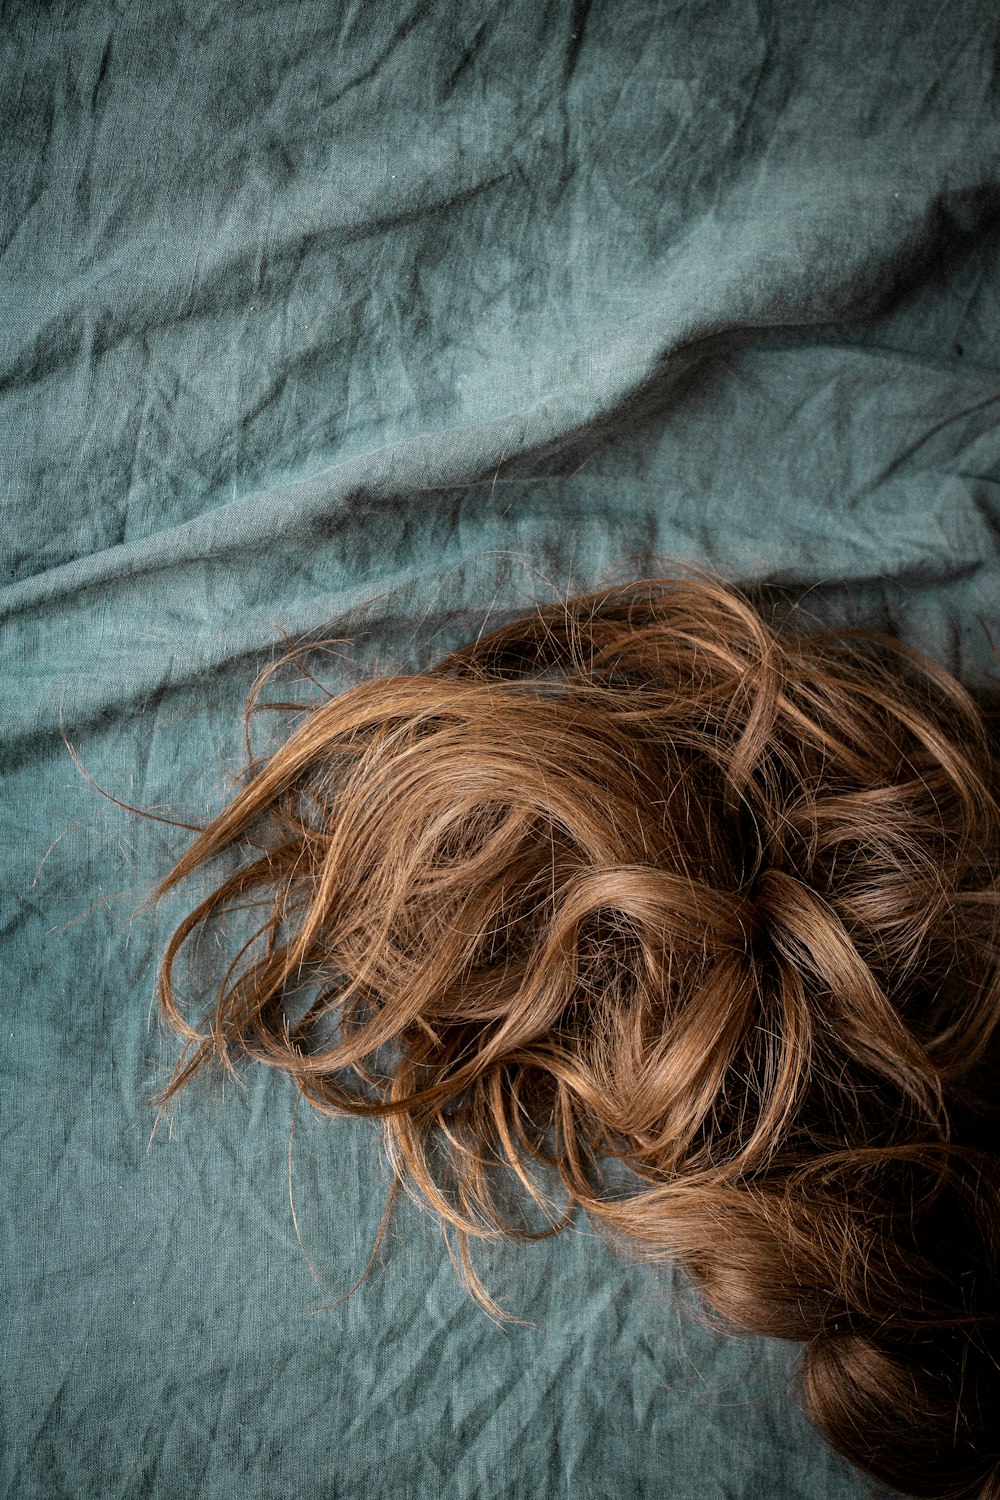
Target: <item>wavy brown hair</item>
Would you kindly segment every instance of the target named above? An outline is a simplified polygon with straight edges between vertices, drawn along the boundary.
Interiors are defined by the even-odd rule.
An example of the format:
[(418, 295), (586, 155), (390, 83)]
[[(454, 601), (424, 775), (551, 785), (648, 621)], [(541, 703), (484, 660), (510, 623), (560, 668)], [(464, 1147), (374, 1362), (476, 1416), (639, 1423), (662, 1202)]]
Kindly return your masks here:
[[(161, 1098), (168, 1101), (206, 1064), (250, 1058), (284, 1070), (317, 1109), (379, 1117), (398, 1179), (427, 1201), (454, 1235), (475, 1292), (490, 1305), (466, 1258), (470, 1235), (554, 1233), (579, 1208), (643, 1254), (679, 1261), (727, 1324), (804, 1343), (803, 1392), (810, 1417), (839, 1450), (881, 1480), (914, 1495), (1000, 1497), (1000, 1211), (986, 1100), (989, 1061), (1000, 1017), (1000, 811), (997, 761), (981, 710), (949, 673), (898, 641), (866, 632), (807, 632), (717, 578), (694, 572), (575, 598), (493, 631), (425, 673), (370, 680), (313, 706), (177, 863), (160, 895), (227, 850), (234, 865), (174, 933), (158, 985), (162, 1012), (189, 1044)], [(263, 922), (233, 957), (205, 1019), (187, 1020), (174, 987), (178, 957), (190, 937), (235, 909), (260, 905)]]

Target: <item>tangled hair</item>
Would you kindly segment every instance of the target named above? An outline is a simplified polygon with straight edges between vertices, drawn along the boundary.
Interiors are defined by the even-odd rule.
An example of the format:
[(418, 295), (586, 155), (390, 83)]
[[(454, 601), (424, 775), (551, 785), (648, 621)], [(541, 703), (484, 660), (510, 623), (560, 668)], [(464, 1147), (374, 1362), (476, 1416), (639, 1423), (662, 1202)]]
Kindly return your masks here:
[[(168, 947), (158, 987), (161, 1010), (189, 1044), (162, 1098), (168, 1100), (209, 1061), (232, 1069), (241, 1056), (284, 1070), (319, 1111), (380, 1117), (397, 1178), (436, 1209), (467, 1267), (469, 1236), (555, 1233), (578, 1208), (644, 1254), (678, 1261), (728, 1325), (804, 1343), (803, 1392), (810, 1417), (838, 1450), (881, 1480), (915, 1496), (1000, 1497), (1000, 1172), (987, 1129), (988, 1064), (1000, 1013), (999, 771), (982, 712), (950, 674), (902, 643), (864, 631), (805, 633), (719, 580), (700, 573), (613, 589), (536, 611), (475, 641), (426, 673), (368, 681), (303, 712), (281, 749), (249, 770), (242, 790), (202, 832), (160, 888), (163, 894), (225, 850), (232, 870), (179, 926)], [(214, 1006), (199, 1025), (186, 1020), (174, 986), (178, 954), (191, 936), (228, 912), (260, 904), (265, 919), (226, 971)]]

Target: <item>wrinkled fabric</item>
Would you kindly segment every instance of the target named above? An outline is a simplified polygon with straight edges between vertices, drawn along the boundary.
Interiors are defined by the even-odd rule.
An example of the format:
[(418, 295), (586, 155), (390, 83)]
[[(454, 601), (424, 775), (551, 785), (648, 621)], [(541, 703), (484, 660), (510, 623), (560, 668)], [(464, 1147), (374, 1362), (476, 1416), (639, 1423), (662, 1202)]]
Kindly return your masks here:
[(151, 912), (141, 906), (187, 837), (100, 795), (196, 823), (218, 809), (242, 760), (240, 710), (257, 671), (301, 633), (324, 630), (353, 644), (322, 659), (332, 690), (358, 671), (415, 667), (532, 603), (690, 559), (802, 593), (816, 616), (897, 631), (985, 693), (996, 690), (1000, 512), (1000, 20), (985, 0), (869, 6), (841, 0), (562, 3), (172, 3), (6, 4), (0, 31), (0, 334), (3, 1143), (2, 1494), (18, 1500), (223, 1500), (389, 1496), (816, 1500), (870, 1492), (801, 1416), (794, 1346), (719, 1335), (673, 1271), (633, 1265), (580, 1224), (554, 1241), (478, 1252), (488, 1287), (520, 1322), (497, 1328), (460, 1287), (435, 1226), (412, 1205), (402, 1207), (364, 1284), (389, 1178), (372, 1128), (298, 1111), (282, 1077), (251, 1070), (241, 1085), (195, 1089), (157, 1132), (148, 1099), (177, 1052), (150, 1016), (156, 963), (188, 893)]

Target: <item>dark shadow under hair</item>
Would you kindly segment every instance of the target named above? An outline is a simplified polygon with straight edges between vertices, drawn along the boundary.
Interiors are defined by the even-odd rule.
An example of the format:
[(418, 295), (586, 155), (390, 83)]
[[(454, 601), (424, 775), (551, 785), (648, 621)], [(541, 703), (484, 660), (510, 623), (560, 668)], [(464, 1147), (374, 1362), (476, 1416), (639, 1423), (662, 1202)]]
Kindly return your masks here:
[[(167, 949), (158, 988), (161, 1011), (189, 1044), (160, 1100), (168, 1101), (204, 1066), (251, 1058), (285, 1071), (317, 1109), (378, 1117), (398, 1180), (427, 1201), (454, 1235), (474, 1293), (492, 1307), (468, 1262), (470, 1236), (556, 1232), (578, 1208), (645, 1255), (679, 1261), (728, 1324), (805, 1344), (802, 1377), (807, 1412), (833, 1445), (874, 1476), (914, 1496), (1000, 1497), (1000, 1225), (997, 1154), (990, 1142), (989, 1065), (1000, 1018), (1000, 813), (997, 762), (980, 709), (952, 676), (916, 651), (883, 635), (779, 628), (746, 596), (714, 577), (696, 573), (618, 587), (533, 611), (417, 675), (380, 677), (316, 704), (190, 847), (161, 886), (160, 896), (224, 851), (240, 851), (236, 866), (179, 926)], [(229, 965), (209, 1013), (192, 1023), (174, 990), (178, 954), (199, 928), (257, 902), (264, 920)], [(514, 1174), (541, 1228), (511, 1210), (497, 1173)]]

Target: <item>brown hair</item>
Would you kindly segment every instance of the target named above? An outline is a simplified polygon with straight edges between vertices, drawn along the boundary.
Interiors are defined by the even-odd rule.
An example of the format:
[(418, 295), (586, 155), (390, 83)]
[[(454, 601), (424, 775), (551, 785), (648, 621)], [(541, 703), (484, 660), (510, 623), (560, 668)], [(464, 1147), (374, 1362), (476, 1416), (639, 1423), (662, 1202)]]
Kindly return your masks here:
[[(160, 975), (160, 1007), (189, 1044), (162, 1098), (167, 1101), (206, 1063), (251, 1058), (286, 1071), (317, 1109), (380, 1117), (397, 1178), (426, 1199), (452, 1231), (475, 1293), (490, 1305), (466, 1258), (470, 1235), (553, 1233), (579, 1206), (641, 1253), (680, 1260), (715, 1310), (738, 1328), (805, 1342), (803, 1381), (808, 1413), (832, 1444), (875, 1476), (916, 1496), (1000, 1496), (1000, 1243), (997, 1155), (982, 1133), (984, 1072), (1000, 1016), (1000, 812), (997, 765), (981, 711), (946, 671), (899, 642), (866, 632), (806, 633), (716, 578), (694, 573), (578, 597), (494, 631), (422, 674), (370, 680), (314, 706), (177, 863), (160, 895), (226, 850), (237, 863), (173, 934)], [(186, 1020), (174, 989), (178, 953), (197, 929), (258, 902), (265, 919), (236, 955), (202, 1024)]]

